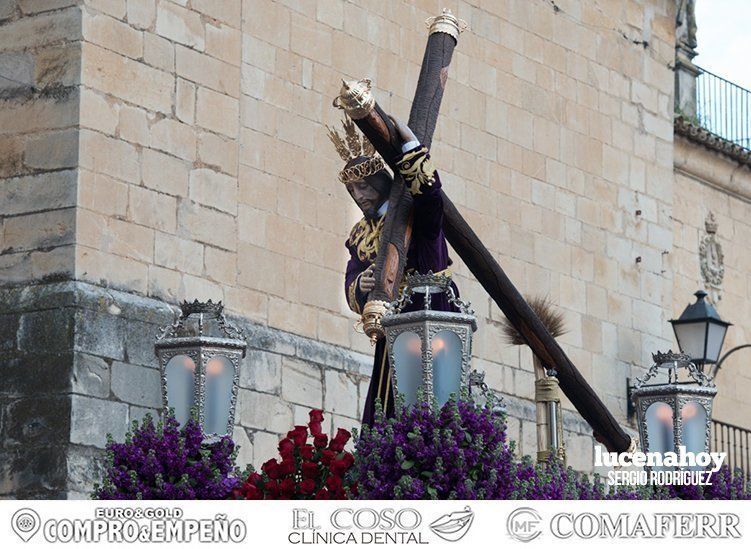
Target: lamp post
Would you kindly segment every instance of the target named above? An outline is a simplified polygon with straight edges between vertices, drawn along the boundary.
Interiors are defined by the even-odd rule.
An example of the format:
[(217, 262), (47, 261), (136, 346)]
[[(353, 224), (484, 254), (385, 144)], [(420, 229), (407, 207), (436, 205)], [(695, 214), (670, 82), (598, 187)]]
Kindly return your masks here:
[[(387, 350), (394, 374), (394, 386), (398, 394), (403, 395), (406, 405), (417, 404), (419, 395), (429, 402), (435, 401), (439, 407), (447, 402), (451, 394), (463, 395), (469, 391), (472, 334), (477, 328), (475, 318), (469, 304), (456, 297), (451, 286), (451, 276), (426, 274), (408, 275), (406, 286), (398, 300), (390, 304), (381, 322), (385, 330)], [(459, 312), (431, 310), (431, 302), (434, 295), (444, 293)], [(416, 311), (401, 312), (412, 301), (413, 294), (422, 294), (424, 298), (424, 308)]]
[(184, 426), (193, 410), (197, 411), (198, 420), (210, 441), (232, 433), (241, 362), (245, 355), (247, 344), (241, 330), (229, 323), (224, 316), (222, 302), (196, 302), (182, 302), (180, 314), (173, 324), (162, 329), (156, 340), (155, 349), (160, 368), (163, 403), (165, 412), (172, 408), (179, 423)]
[[(670, 352), (666, 353), (653, 354), (654, 364), (642, 378), (638, 378), (631, 391), (631, 397), (636, 408), (639, 432), (643, 450), (650, 452), (676, 452), (679, 446), (685, 446), (687, 452), (698, 452), (709, 451), (710, 429), (713, 399), (718, 391), (712, 381), (692, 363), (689, 355)], [(647, 383), (662, 373), (667, 374), (667, 382)]]
[(692, 362), (697, 365), (703, 370), (704, 365), (717, 363), (727, 330), (731, 324), (722, 320), (714, 306), (705, 299), (708, 294), (702, 290), (695, 292), (696, 302), (687, 306), (679, 318), (670, 320), (679, 346), (681, 351), (689, 356)]

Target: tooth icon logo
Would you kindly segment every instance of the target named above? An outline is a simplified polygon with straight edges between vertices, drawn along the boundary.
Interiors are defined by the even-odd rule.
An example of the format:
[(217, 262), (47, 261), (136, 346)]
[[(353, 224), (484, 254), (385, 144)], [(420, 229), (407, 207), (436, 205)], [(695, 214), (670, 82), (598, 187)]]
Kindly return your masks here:
[(40, 520), (39, 516), (34, 510), (27, 508), (23, 508), (16, 511), (11, 520), (11, 526), (15, 533), (25, 542), (27, 542), (36, 534), (40, 527)]
[(431, 531), (444, 540), (452, 542), (460, 540), (467, 533), (471, 526), (475, 515), (468, 505), (461, 511), (443, 515), (429, 525)]

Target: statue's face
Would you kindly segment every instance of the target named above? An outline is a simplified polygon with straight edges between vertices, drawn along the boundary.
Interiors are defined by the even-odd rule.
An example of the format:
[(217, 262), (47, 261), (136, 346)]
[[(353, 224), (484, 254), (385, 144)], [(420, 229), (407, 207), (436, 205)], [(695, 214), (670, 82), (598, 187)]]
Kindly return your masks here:
[(362, 180), (355, 181), (347, 185), (348, 190), (354, 200), (365, 216), (371, 218), (376, 216), (379, 208), (383, 200), (378, 190), (369, 180), (373, 176), (369, 176)]

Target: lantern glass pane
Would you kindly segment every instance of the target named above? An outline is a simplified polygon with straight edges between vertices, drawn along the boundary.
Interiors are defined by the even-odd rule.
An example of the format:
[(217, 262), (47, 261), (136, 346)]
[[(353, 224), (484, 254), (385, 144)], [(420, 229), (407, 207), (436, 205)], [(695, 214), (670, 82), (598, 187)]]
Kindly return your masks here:
[(394, 343), (393, 352), (395, 364), (394, 367), (396, 378), (398, 392), (403, 395), (405, 404), (410, 405), (417, 403), (417, 392), (422, 383), (423, 376), (422, 367), (422, 343), (420, 338), (415, 332), (404, 332), (398, 335)]
[(174, 409), (175, 416), (180, 425), (185, 425), (189, 418), (191, 408), (194, 404), (195, 388), (194, 382), (196, 365), (192, 358), (186, 355), (176, 355), (170, 359), (165, 368), (165, 372), (167, 389), (167, 403), (169, 407)]
[(210, 358), (206, 363), (204, 425), (204, 433), (223, 435), (227, 434), (234, 376), (234, 369), (230, 360), (226, 357), (221, 355)]
[[(686, 451), (695, 453), (707, 451), (706, 428), (707, 415), (705, 408), (699, 403), (695, 401), (689, 401), (683, 405), (681, 412), (682, 422), (683, 427), (682, 434), (682, 445), (686, 446)], [(695, 469), (702, 469), (702, 466), (689, 467)]]
[(674, 325), (674, 331), (681, 351), (689, 355), (693, 361), (703, 363), (705, 355), (706, 321), (694, 322)]
[(727, 330), (727, 327), (716, 323), (710, 323), (708, 331), (707, 352), (707, 360), (714, 363), (718, 360), (724, 340), (725, 334)]
[[(648, 451), (664, 453), (674, 451), (674, 434), (673, 411), (672, 407), (663, 402), (655, 402), (648, 407), (646, 414), (646, 423), (649, 445)], [(655, 466), (654, 470), (667, 470), (672, 468), (661, 466)]]
[(433, 359), (433, 391), (439, 407), (447, 402), (451, 394), (459, 395), (461, 376), (462, 350), (462, 343), (457, 334), (448, 330), (443, 330), (434, 335), (431, 344)]

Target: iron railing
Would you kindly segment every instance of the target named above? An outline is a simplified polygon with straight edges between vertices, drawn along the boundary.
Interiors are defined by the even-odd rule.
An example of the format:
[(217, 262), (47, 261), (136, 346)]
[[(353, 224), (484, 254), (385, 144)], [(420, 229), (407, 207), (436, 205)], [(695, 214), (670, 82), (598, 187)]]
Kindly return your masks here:
[(726, 464), (733, 470), (738, 467), (743, 471), (747, 480), (751, 480), (751, 458), (750, 454), (751, 444), (751, 430), (746, 429), (716, 420), (712, 420), (711, 439), (711, 451), (726, 452), (727, 456)]
[(751, 149), (751, 91), (746, 89), (708, 71), (700, 68), (701, 72), (697, 78), (696, 87), (696, 96), (697, 118), (698, 125), (718, 136), (747, 149)]

